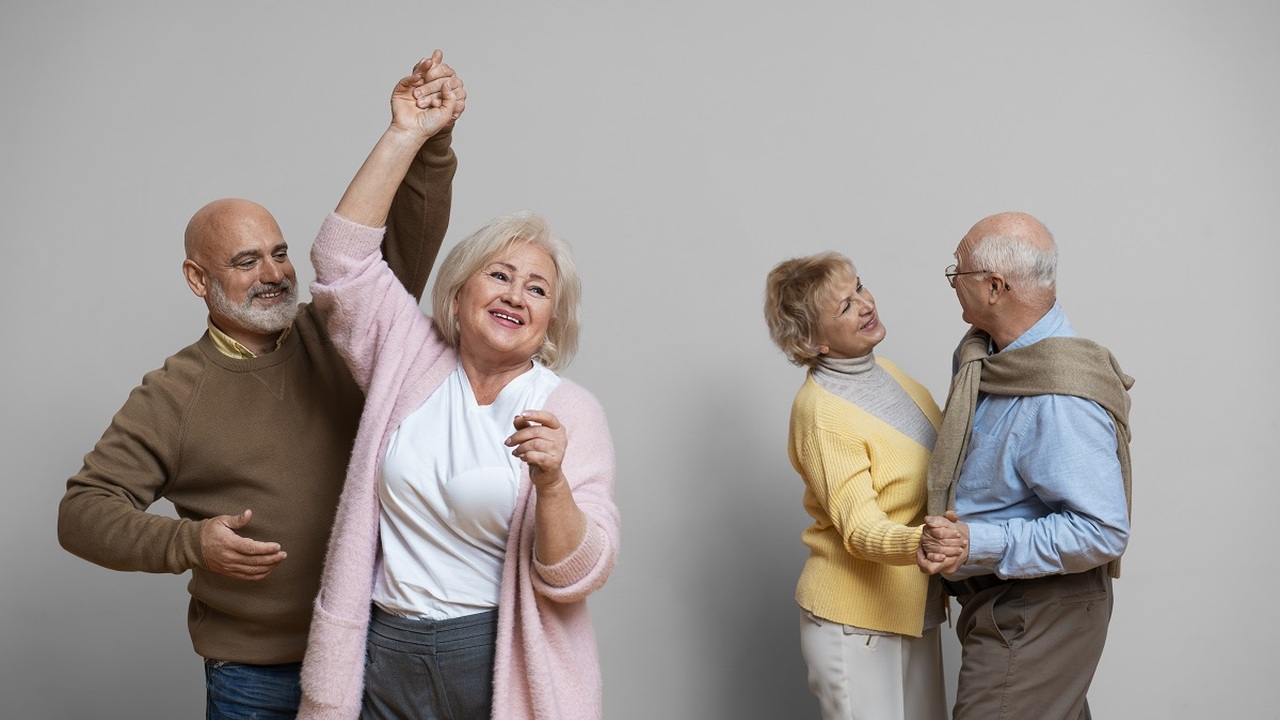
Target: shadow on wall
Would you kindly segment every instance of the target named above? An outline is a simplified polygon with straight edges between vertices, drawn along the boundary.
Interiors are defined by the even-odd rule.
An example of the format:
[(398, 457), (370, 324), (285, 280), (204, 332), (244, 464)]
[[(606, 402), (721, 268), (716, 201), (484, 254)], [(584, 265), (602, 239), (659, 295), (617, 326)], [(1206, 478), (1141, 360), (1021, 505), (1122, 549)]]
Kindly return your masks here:
[(809, 521), (801, 506), (802, 484), (786, 457), (786, 436), (792, 387), (778, 388), (782, 395), (753, 391), (751, 383), (721, 374), (705, 383), (707, 396), (697, 405), (706, 416), (697, 426), (705, 430), (687, 440), (697, 446), (683, 448), (682, 457), (692, 458), (691, 476), (696, 480), (696, 500), (709, 515), (705, 526), (718, 529), (717, 535), (697, 544), (703, 553), (698, 591), (694, 595), (696, 642), (707, 649), (705, 656), (714, 659), (714, 667), (705, 668), (706, 695), (717, 708), (714, 716), (744, 720), (818, 716), (818, 705), (807, 687), (806, 670), (799, 648), (797, 607), (794, 600), (795, 584), (807, 553), (799, 537)]

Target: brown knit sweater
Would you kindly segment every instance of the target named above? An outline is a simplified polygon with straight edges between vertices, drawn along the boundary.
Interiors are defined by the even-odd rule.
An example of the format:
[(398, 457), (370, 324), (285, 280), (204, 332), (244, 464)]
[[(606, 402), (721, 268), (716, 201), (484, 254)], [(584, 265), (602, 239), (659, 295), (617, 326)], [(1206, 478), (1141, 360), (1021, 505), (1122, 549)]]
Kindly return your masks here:
[[(206, 334), (143, 378), (68, 486), (59, 508), (58, 532), (63, 548), (90, 561), (117, 570), (181, 573), (192, 569), (188, 625), (196, 652), (205, 658), (255, 664), (294, 662), (302, 660), (329, 533), (363, 404), (362, 395), (330, 341), (320, 312), (304, 303), (290, 335), (279, 350), (248, 360), (225, 357)], [(392, 207), (383, 251), (398, 278), (419, 298), (447, 229), (456, 161), (446, 132), (428, 142), (415, 161)], [(238, 581), (204, 569), (200, 545), (201, 521), (214, 516), (239, 513), (252, 508), (252, 520), (239, 534), (258, 540), (279, 542), (289, 556), (262, 581)], [(180, 520), (149, 513), (146, 509), (163, 496), (175, 506)]]

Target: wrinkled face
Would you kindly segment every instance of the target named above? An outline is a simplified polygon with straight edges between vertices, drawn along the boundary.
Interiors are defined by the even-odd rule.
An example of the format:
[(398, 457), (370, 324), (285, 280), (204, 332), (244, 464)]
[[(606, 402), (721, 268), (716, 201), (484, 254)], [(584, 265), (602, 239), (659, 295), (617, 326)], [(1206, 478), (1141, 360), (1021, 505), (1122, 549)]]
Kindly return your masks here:
[(220, 221), (217, 233), (206, 239), (198, 264), (203, 271), (207, 286), (204, 296), (215, 325), (234, 337), (239, 333), (261, 334), (277, 332), (289, 326), (297, 312), (297, 275), (289, 258), (287, 245), (274, 219), (265, 212), (246, 212)]
[(818, 301), (821, 321), (818, 331), (819, 353), (838, 360), (865, 356), (885, 337), (885, 329), (879, 320), (874, 298), (858, 277), (855, 269), (854, 273), (844, 273)]
[(542, 248), (527, 242), (516, 241), (502, 250), (464, 283), (457, 296), (455, 311), (459, 326), (459, 347), (462, 354), (500, 365), (514, 365), (528, 362), (542, 346), (553, 314), (557, 275), (552, 257)]

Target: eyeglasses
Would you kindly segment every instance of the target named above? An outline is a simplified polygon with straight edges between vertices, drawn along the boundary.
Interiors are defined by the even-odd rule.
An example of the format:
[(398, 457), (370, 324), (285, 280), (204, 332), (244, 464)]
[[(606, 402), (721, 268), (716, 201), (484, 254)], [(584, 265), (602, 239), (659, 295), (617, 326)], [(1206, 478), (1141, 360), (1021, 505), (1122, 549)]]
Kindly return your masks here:
[[(944, 275), (950, 287), (956, 288), (956, 278), (961, 275), (978, 274), (988, 274), (994, 272), (990, 270), (982, 270), (958, 272), (956, 263), (945, 268)], [(1004, 287), (1006, 291), (1011, 290), (1009, 283), (1005, 280)]]
[(945, 268), (944, 275), (950, 287), (955, 288), (956, 284), (956, 278), (961, 275), (978, 274), (990, 273), (992, 271), (986, 270), (982, 270), (958, 272), (956, 263)]

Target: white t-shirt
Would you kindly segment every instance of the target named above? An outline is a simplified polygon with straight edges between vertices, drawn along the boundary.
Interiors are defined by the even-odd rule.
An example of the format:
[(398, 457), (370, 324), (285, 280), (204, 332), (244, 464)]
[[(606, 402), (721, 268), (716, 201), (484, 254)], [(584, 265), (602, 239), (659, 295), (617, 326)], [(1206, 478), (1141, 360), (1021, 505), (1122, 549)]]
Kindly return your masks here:
[(381, 557), (373, 591), (373, 601), (387, 612), (408, 617), (450, 619), (497, 608), (503, 561), (523, 464), (503, 442), (514, 432), (513, 418), (525, 410), (542, 408), (561, 378), (535, 362), (531, 370), (510, 381), (491, 405), (479, 406), (461, 364), (397, 429), (389, 440), (379, 481)]

